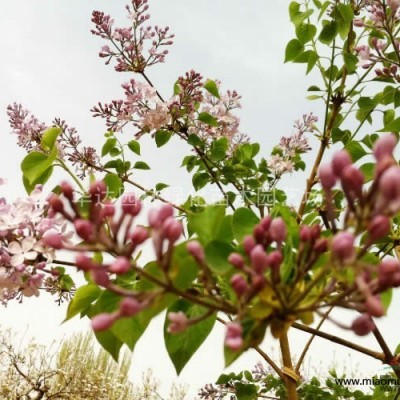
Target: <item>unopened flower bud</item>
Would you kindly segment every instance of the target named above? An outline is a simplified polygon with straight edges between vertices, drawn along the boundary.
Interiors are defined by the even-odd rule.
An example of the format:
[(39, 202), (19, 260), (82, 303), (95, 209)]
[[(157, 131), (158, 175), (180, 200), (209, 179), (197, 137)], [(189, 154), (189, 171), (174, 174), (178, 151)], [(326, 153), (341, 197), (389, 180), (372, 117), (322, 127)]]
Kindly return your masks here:
[(131, 264), (129, 260), (125, 257), (121, 256), (115, 259), (112, 264), (108, 267), (109, 272), (117, 274), (124, 274), (128, 272), (131, 268)]
[(104, 218), (113, 217), (115, 214), (115, 205), (108, 201), (104, 203), (104, 207), (102, 209), (102, 218)]
[(319, 224), (315, 224), (311, 226), (311, 230), (312, 240), (315, 240), (319, 238), (321, 234), (321, 226)]
[(138, 245), (139, 245), (145, 242), (149, 237), (149, 230), (142, 226), (137, 226), (133, 231), (130, 236), (130, 238), (133, 244)]
[(257, 243), (261, 243), (264, 241), (267, 232), (261, 224), (257, 224), (254, 228), (253, 231), (253, 235)]
[(370, 315), (374, 317), (381, 317), (385, 314), (385, 310), (381, 301), (379, 297), (375, 296), (369, 296), (366, 300), (364, 305), (365, 305), (366, 312)]
[(234, 275), (233, 275), (230, 281), (230, 283), (237, 296), (241, 296), (247, 292), (249, 288), (248, 284), (245, 278), (240, 274), (236, 274)]
[(368, 314), (363, 314), (355, 319), (352, 324), (351, 328), (355, 334), (356, 334), (360, 336), (364, 336), (368, 334), (374, 330), (375, 326), (373, 322)]
[(325, 238), (321, 238), (317, 239), (313, 247), (314, 251), (317, 253), (323, 253), (327, 251), (328, 247), (328, 240)]
[(169, 333), (176, 334), (178, 334), (184, 331), (188, 326), (188, 319), (186, 315), (181, 311), (177, 312), (169, 312), (168, 315), (169, 324), (167, 329)]
[(90, 257), (87, 256), (83, 254), (78, 254), (75, 260), (76, 267), (84, 271), (90, 271), (93, 267), (94, 269), (95, 265)]
[(265, 231), (269, 231), (268, 230), (271, 224), (272, 218), (268, 216), (266, 217), (264, 217), (260, 222), (260, 224)]
[(234, 351), (238, 351), (243, 345), (242, 331), (242, 327), (239, 323), (235, 322), (231, 322), (231, 323), (226, 324), (225, 346), (229, 348)]
[(373, 149), (373, 153), (377, 161), (381, 161), (384, 157), (388, 156), (392, 156), (397, 143), (397, 138), (392, 134), (383, 134), (374, 144)]
[(331, 188), (335, 186), (337, 178), (336, 175), (333, 170), (332, 164), (328, 163), (330, 164), (323, 164), (319, 169), (319, 176), (321, 184), (322, 187), (326, 190), (330, 190)]
[(74, 221), (74, 226), (77, 233), (81, 238), (89, 242), (93, 240), (95, 235), (95, 229), (94, 225), (90, 221), (82, 219), (78, 219)]
[(98, 285), (103, 287), (107, 287), (110, 281), (109, 276), (107, 272), (104, 268), (95, 268), (91, 270), (91, 275), (94, 282)]
[(247, 255), (250, 255), (251, 252), (256, 245), (254, 238), (251, 236), (245, 236), (243, 240), (243, 246), (245, 251)]
[(388, 257), (381, 261), (379, 265), (379, 269), (378, 270), (379, 276), (390, 276), (396, 273), (396, 272), (400, 272), (400, 264), (398, 260), (392, 257)]
[(357, 27), (364, 27), (364, 23), (363, 19), (359, 18), (354, 18), (353, 23), (354, 26)]
[(399, 198), (400, 194), (400, 166), (393, 166), (390, 167), (382, 173), (379, 184), (380, 190), (385, 199), (389, 201), (395, 200)]
[(333, 171), (337, 177), (341, 177), (342, 172), (346, 166), (353, 164), (352, 163), (352, 161), (347, 151), (343, 150), (342, 150), (338, 152), (337, 152), (333, 155), (332, 162), (332, 167)]
[(53, 210), (55, 212), (60, 212), (60, 213), (64, 211), (64, 204), (58, 195), (52, 194), (48, 201), (48, 202), (50, 206)]
[(230, 263), (235, 267), (239, 269), (242, 269), (244, 266), (244, 260), (241, 254), (237, 253), (231, 253), (228, 258), (229, 263)]
[(258, 273), (263, 273), (268, 266), (268, 258), (262, 246), (257, 244), (250, 254), (251, 264), (254, 270)]
[(89, 194), (92, 200), (93, 201), (100, 202), (106, 197), (107, 193), (107, 188), (106, 184), (102, 181), (96, 181), (91, 184), (89, 190)]
[(134, 193), (127, 193), (122, 197), (121, 202), (121, 206), (123, 213), (130, 215), (134, 217), (138, 215), (140, 213), (142, 205), (141, 200), (137, 199)]
[(301, 241), (303, 242), (307, 242), (311, 240), (312, 238), (312, 234), (311, 229), (309, 226), (303, 225), (300, 227), (300, 231), (299, 236)]
[(74, 191), (72, 186), (67, 182), (65, 182), (65, 181), (61, 183), (60, 188), (62, 194), (69, 200), (73, 200), (73, 195)]
[(115, 316), (112, 314), (104, 313), (96, 315), (92, 318), (91, 323), (92, 329), (96, 332), (101, 332), (111, 328), (115, 321)]
[(358, 197), (360, 197), (362, 193), (362, 189), (364, 182), (364, 176), (358, 168), (353, 165), (349, 165), (343, 169), (341, 176), (342, 187), (346, 194), (353, 193)]
[(338, 232), (333, 238), (331, 242), (331, 249), (334, 256), (341, 261), (345, 261), (350, 260), (354, 257), (355, 252), (354, 245), (355, 238), (351, 233), (347, 232)]
[(275, 250), (268, 254), (267, 258), (267, 262), (269, 266), (275, 270), (279, 268), (283, 260), (283, 257), (282, 252), (278, 250)]
[(378, 215), (373, 218), (368, 225), (367, 229), (371, 240), (376, 241), (384, 237), (389, 233), (391, 228), (390, 219), (386, 216), (382, 215)]
[(181, 236), (183, 233), (183, 228), (182, 224), (178, 221), (171, 217), (165, 221), (164, 224), (163, 229), (165, 236), (171, 243), (175, 243)]
[(286, 237), (287, 233), (286, 225), (284, 221), (281, 217), (279, 217), (273, 219), (269, 228), (269, 233), (272, 239), (278, 243), (280, 243), (284, 241)]
[(266, 280), (264, 276), (262, 275), (257, 274), (252, 276), (251, 284), (252, 288), (255, 292), (258, 292), (262, 290), (266, 285)]
[(205, 255), (203, 247), (198, 241), (190, 241), (186, 246), (187, 250), (192, 256), (196, 261), (202, 263), (205, 259)]
[(133, 298), (127, 297), (128, 298), (124, 298), (120, 304), (119, 309), (120, 315), (123, 317), (131, 317), (135, 315), (140, 311), (141, 311), (142, 306), (141, 305), (137, 300)]
[(154, 209), (150, 211), (148, 217), (149, 225), (153, 228), (159, 228), (165, 220), (173, 216), (173, 207), (169, 204), (165, 204), (159, 209), (158, 210)]
[(55, 249), (61, 249), (63, 246), (62, 236), (60, 233), (56, 232), (49, 232), (45, 234), (42, 239), (45, 244), (46, 245)]

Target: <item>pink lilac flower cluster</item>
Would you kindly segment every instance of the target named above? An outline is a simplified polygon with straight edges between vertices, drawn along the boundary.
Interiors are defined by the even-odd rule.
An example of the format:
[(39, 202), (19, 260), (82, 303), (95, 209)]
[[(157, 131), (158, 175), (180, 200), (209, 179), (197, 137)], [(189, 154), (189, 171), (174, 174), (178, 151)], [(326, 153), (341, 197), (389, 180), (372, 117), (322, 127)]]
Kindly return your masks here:
[(307, 152), (311, 149), (307, 137), (303, 135), (307, 133), (313, 133), (315, 129), (315, 125), (319, 119), (312, 113), (308, 114), (304, 114), (301, 120), (297, 120), (294, 125), (295, 131), (290, 137), (282, 137), (278, 146), (275, 147), (274, 154), (267, 161), (268, 167), (274, 176), (279, 177), (286, 173), (291, 172), (295, 169), (295, 163), (294, 158), (300, 154)]
[(102, 47), (99, 56), (106, 59), (106, 64), (110, 63), (112, 59), (116, 60), (115, 70), (120, 72), (129, 71), (143, 73), (146, 68), (159, 63), (163, 63), (168, 52), (167, 47), (173, 44), (174, 35), (169, 33), (169, 27), (161, 28), (156, 25), (153, 27), (146, 24), (150, 17), (148, 13), (149, 6), (147, 0), (132, 0), (132, 7), (127, 6), (128, 16), (131, 23), (129, 27), (124, 28), (114, 27), (114, 20), (108, 15), (99, 11), (94, 11), (92, 15), (92, 21), (96, 26), (91, 32), (95, 35), (107, 40), (111, 43), (111, 48), (108, 44)]
[[(183, 225), (173, 217), (173, 207), (167, 204), (158, 209), (151, 210), (148, 215), (148, 228), (134, 223), (142, 208), (142, 202), (132, 193), (123, 195), (120, 201), (119, 207), (106, 198), (107, 188), (103, 181), (98, 181), (91, 184), (88, 195), (88, 215), (83, 215), (75, 202), (72, 187), (67, 183), (61, 184), (61, 195), (54, 194), (49, 200), (50, 207), (54, 213), (59, 214), (73, 225), (75, 233), (83, 241), (78, 245), (73, 245), (65, 242), (62, 235), (55, 232), (45, 236), (45, 243), (53, 248), (72, 251), (77, 254), (75, 261), (76, 267), (80, 270), (90, 273), (93, 280), (96, 284), (120, 295), (122, 299), (118, 308), (115, 312), (96, 315), (92, 320), (92, 326), (95, 331), (102, 331), (108, 329), (120, 318), (131, 317), (151, 305), (158, 293), (146, 292), (137, 292), (125, 289), (115, 283), (115, 277), (140, 270), (135, 261), (135, 253), (142, 244), (151, 239), (156, 256), (160, 266), (167, 270), (170, 264), (173, 247), (183, 234)], [(186, 326), (186, 321), (180, 313), (175, 314), (171, 313), (170, 317), (171, 323), (170, 332), (177, 332)], [(94, 252), (101, 252), (111, 254), (115, 257), (112, 262), (97, 262), (89, 255)]]
[[(75, 128), (68, 126), (64, 120), (57, 118), (52, 122), (51, 126), (58, 127), (62, 130), (57, 140), (58, 153), (60, 158), (70, 161), (75, 166), (80, 177), (84, 177), (87, 172), (91, 172), (94, 166), (99, 164), (99, 160), (94, 147), (81, 146), (81, 140)], [(28, 152), (35, 151), (42, 151), (40, 144), (44, 131), (50, 127), (40, 121), (26, 109), (21, 105), (15, 103), (7, 107), (7, 113), (9, 118), (9, 122), (12, 129), (12, 133), (17, 136), (18, 144)]]
[[(400, 263), (396, 259), (388, 257), (384, 259), (377, 265), (366, 265), (362, 261), (362, 257), (371, 246), (388, 235), (391, 228), (390, 218), (394, 217), (400, 210), (400, 168), (393, 155), (398, 139), (392, 134), (385, 134), (374, 143), (373, 151), (376, 161), (375, 175), (373, 181), (368, 187), (364, 189), (364, 175), (353, 163), (348, 153), (344, 150), (337, 153), (333, 156), (331, 163), (322, 165), (319, 172), (319, 177), (328, 202), (328, 207), (333, 208), (331, 191), (339, 180), (347, 201), (348, 210), (344, 222), (353, 221), (353, 229), (337, 232), (331, 242), (332, 257), (339, 267), (350, 266), (355, 269), (357, 276), (355, 282), (358, 291), (362, 296), (357, 301), (353, 300), (354, 308), (365, 314), (354, 321), (353, 330), (359, 334), (367, 334), (373, 329), (373, 325), (369, 321), (369, 316), (378, 317), (384, 315), (385, 311), (379, 295), (390, 287), (400, 287)], [(368, 233), (363, 247), (357, 250), (356, 239), (363, 230)], [(330, 217), (333, 222), (334, 216), (332, 212)]]
[(46, 235), (56, 232), (67, 240), (71, 237), (66, 230), (66, 225), (48, 211), (48, 203), (43, 199), (41, 186), (37, 186), (33, 193), (28, 198), (18, 199), (9, 205), (4, 198), (0, 199), (0, 301), (5, 304), (9, 300), (16, 298), (20, 300), (24, 297), (39, 296), (39, 290), (44, 286), (48, 286), (49, 292), (51, 288), (42, 281), (48, 273), (51, 281), (53, 276), (57, 276), (57, 271), (47, 269), (48, 264), (52, 263), (55, 255), (54, 250), (46, 244)]

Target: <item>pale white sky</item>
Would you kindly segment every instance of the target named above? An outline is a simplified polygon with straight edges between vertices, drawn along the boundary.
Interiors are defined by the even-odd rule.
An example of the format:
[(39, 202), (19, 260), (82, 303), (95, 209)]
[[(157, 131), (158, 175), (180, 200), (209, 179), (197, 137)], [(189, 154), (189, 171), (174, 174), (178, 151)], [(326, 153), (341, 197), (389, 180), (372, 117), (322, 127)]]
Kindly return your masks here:
[[(279, 138), (292, 132), (292, 122), (304, 113), (312, 111), (322, 118), (321, 106), (305, 100), (306, 88), (315, 82), (305, 77), (303, 65), (283, 65), (284, 47), (293, 35), (287, 16), (288, 1), (242, 0), (150, 0), (153, 23), (170, 26), (177, 38), (165, 65), (151, 69), (149, 74), (164, 95), (168, 96), (177, 77), (192, 68), (207, 77), (221, 79), (224, 88), (236, 89), (243, 97), (242, 130), (261, 143), (263, 153), (267, 155)], [(14, 137), (10, 135), (5, 111), (7, 104), (15, 101), (23, 103), (43, 121), (48, 122), (55, 116), (61, 116), (77, 128), (86, 143), (99, 147), (105, 131), (102, 121), (91, 118), (89, 110), (98, 100), (107, 101), (121, 96), (120, 84), (132, 77), (127, 74), (115, 73), (111, 67), (106, 67), (97, 55), (102, 42), (90, 34), (90, 16), (93, 8), (110, 12), (122, 25), (127, 22), (124, 12), (125, 1), (39, 0), (2, 0), (0, 6), (0, 127), (2, 143), (0, 150), (0, 176), (8, 178), (5, 196), (16, 197), (24, 193), (18, 166), (25, 153), (16, 146)], [(23, 333), (28, 327), (28, 333), (45, 343), (77, 330), (88, 328), (88, 320), (75, 320), (60, 327), (64, 314), (64, 307), (58, 308), (47, 296), (37, 299), (28, 299), (24, 305), (12, 303), (5, 309), (1, 309), (1, 324)], [(148, 330), (135, 350), (132, 367), (132, 377), (137, 379), (142, 371), (152, 367), (156, 376), (165, 382), (164, 389), (176, 376), (163, 345), (162, 332), (162, 319), (158, 319)], [(144, 140), (142, 154), (153, 168), (153, 172), (139, 173), (137, 178), (150, 188), (155, 182), (178, 182), (184, 188), (189, 189), (189, 177), (178, 167), (183, 156), (185, 147), (180, 144), (167, 146), (158, 152), (149, 140)], [(192, 390), (215, 380), (223, 368), (222, 351), (223, 331), (218, 328), (183, 371), (179, 381), (191, 383)], [(375, 372), (379, 364), (366, 357), (355, 355), (349, 358), (347, 350), (317, 339), (309, 353), (317, 371), (327, 370), (335, 360), (339, 367), (358, 368), (368, 377), (370, 372)], [(251, 368), (260, 357), (250, 353), (233, 365), (231, 369)], [(392, 349), (397, 345), (396, 330), (386, 319), (379, 323), (388, 336)], [(287, 180), (287, 185), (300, 190), (305, 175), (299, 174)], [(263, 346), (278, 358), (277, 343), (268, 336)], [(307, 336), (295, 333), (294, 352), (298, 354)], [(357, 343), (375, 344), (372, 338), (357, 338)], [(337, 314), (342, 322), (351, 320), (347, 313)], [(339, 336), (350, 335), (346, 332), (333, 328)], [(394, 306), (391, 311), (392, 315), (399, 311), (399, 306)]]

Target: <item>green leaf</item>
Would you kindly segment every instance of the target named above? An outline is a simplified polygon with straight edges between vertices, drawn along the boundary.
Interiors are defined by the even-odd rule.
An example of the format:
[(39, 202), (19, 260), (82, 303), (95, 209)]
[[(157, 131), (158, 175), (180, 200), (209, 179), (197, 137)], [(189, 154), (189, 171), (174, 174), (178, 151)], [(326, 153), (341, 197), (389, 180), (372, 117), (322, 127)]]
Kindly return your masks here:
[(227, 243), (222, 241), (218, 241), (214, 240), (214, 241), (209, 242), (205, 248), (205, 252), (207, 263), (212, 271), (213, 271), (218, 275), (224, 275), (231, 271), (234, 267), (228, 261), (228, 256), (235, 250), (231, 245)]
[(367, 154), (367, 151), (362, 147), (360, 143), (355, 141), (351, 141), (346, 145), (345, 149), (348, 151), (352, 158), (353, 162), (355, 162), (363, 157)]
[[(187, 141), (189, 142), (187, 143), (193, 146), (199, 146), (203, 143), (201, 139), (195, 134), (190, 134)], [(184, 158), (186, 159), (187, 157), (191, 157), (189, 156), (188, 156)]]
[(90, 283), (86, 285), (79, 287), (76, 291), (74, 296), (70, 302), (68, 306), (67, 313), (66, 317), (64, 321), (66, 321), (72, 318), (79, 313), (87, 309), (100, 295), (102, 291), (97, 285)]
[(229, 144), (228, 140), (226, 137), (222, 137), (218, 139), (213, 141), (211, 145), (210, 151), (211, 153), (211, 157), (213, 161), (220, 161), (224, 159), (228, 150)]
[(50, 169), (57, 156), (57, 148), (53, 146), (53, 149), (49, 155), (34, 151), (28, 154), (23, 160), (21, 164), (21, 168), (23, 175), (27, 180), (31, 184), (36, 181), (42, 176)]
[(313, 39), (316, 34), (317, 30), (317, 29), (314, 25), (307, 23), (302, 23), (296, 26), (296, 35), (300, 43), (303, 45), (307, 43)]
[(347, 71), (350, 73), (352, 73), (356, 71), (357, 70), (358, 62), (359, 62), (358, 57), (353, 54), (352, 54), (345, 52), (344, 51), (343, 56), (344, 61)]
[(304, 47), (301, 42), (297, 39), (292, 39), (287, 45), (285, 52), (285, 58), (284, 62), (294, 61), (293, 60), (297, 57), (304, 51)]
[(140, 161), (139, 161), (135, 163), (133, 167), (134, 169), (149, 170), (150, 170), (150, 168), (148, 164), (144, 162)]
[(161, 183), (157, 183), (155, 186), (156, 191), (160, 191), (170, 186), (167, 184)]
[(168, 312), (176, 312), (183, 311), (188, 318), (197, 318), (203, 316), (209, 310), (204, 307), (194, 304), (192, 304), (184, 300), (180, 299), (168, 309), (164, 326), (164, 337), (166, 348), (178, 375), (212, 331), (216, 320), (216, 313), (188, 328), (180, 334), (172, 334), (168, 332), (168, 327), (169, 323), (168, 316)]
[(102, 156), (103, 157), (108, 154), (110, 153), (111, 149), (113, 149), (117, 143), (117, 139), (112, 137), (112, 138), (107, 139), (107, 140), (104, 145), (103, 145), (101, 154)]
[(140, 144), (139, 142), (135, 140), (132, 140), (127, 143), (129, 149), (133, 152), (138, 155), (140, 155), (141, 150), (140, 148)]
[(221, 205), (211, 205), (203, 208), (205, 209), (201, 212), (190, 214), (188, 216), (188, 228), (190, 232), (196, 233), (201, 243), (204, 245), (214, 239), (218, 233), (223, 219), (225, 214), (225, 207)]
[(308, 10), (304, 12), (300, 11), (300, 4), (296, 2), (291, 2), (289, 6), (289, 13), (291, 22), (296, 26), (300, 24), (310, 16), (311, 16), (314, 10), (312, 9), (308, 9)]
[(259, 218), (255, 215), (253, 211), (247, 208), (244, 207), (236, 209), (234, 213), (232, 223), (232, 227), (234, 236), (237, 241), (241, 242), (246, 235), (251, 235), (253, 231), (255, 225), (259, 222)]
[(394, 132), (399, 133), (400, 131), (400, 117), (392, 121), (387, 125), (378, 132)]
[(319, 36), (319, 41), (324, 44), (330, 44), (335, 38), (338, 32), (337, 22), (333, 21), (328, 22), (323, 28)]
[(339, 32), (342, 39), (346, 39), (353, 22), (354, 14), (352, 7), (350, 4), (343, 4), (341, 3), (337, 5), (337, 9), (338, 13), (337, 12), (336, 18), (338, 26), (338, 32)]
[(393, 294), (393, 289), (391, 288), (389, 289), (388, 289), (382, 293), (381, 292), (380, 298), (386, 312), (387, 312), (390, 306), (392, 300)]
[(200, 112), (198, 116), (198, 120), (210, 126), (214, 127), (218, 127), (219, 125), (217, 119), (210, 114), (206, 112)]
[(28, 180), (24, 175), (23, 178), (23, 183), (26, 190), (29, 195), (34, 189), (35, 189), (36, 185), (40, 184), (44, 185), (50, 178), (52, 174), (53, 170), (53, 167), (50, 167), (38, 178), (31, 183)]
[(107, 188), (107, 197), (112, 198), (117, 198), (123, 193), (124, 187), (123, 183), (119, 176), (111, 173), (108, 173), (104, 178), (104, 183), (106, 184)]
[(204, 83), (204, 88), (215, 97), (219, 99), (220, 99), (220, 95), (219, 92), (218, 87), (215, 81), (211, 80), (207, 80), (205, 84)]
[(62, 129), (58, 127), (51, 127), (46, 130), (42, 135), (41, 142), (41, 148), (46, 151), (52, 151), (54, 147), (58, 137), (61, 133)]
[(123, 342), (118, 339), (111, 331), (106, 331), (102, 332), (99, 332), (95, 333), (96, 338), (100, 344), (113, 358), (117, 363), (118, 361), (119, 353), (121, 348), (123, 344)]
[(162, 130), (158, 130), (155, 134), (155, 138), (156, 144), (158, 148), (161, 147), (167, 143), (170, 139), (173, 133), (170, 131)]
[(257, 400), (258, 398), (258, 393), (257, 386), (253, 384), (248, 384), (241, 382), (236, 382), (235, 385), (236, 393), (237, 400)]
[(202, 172), (198, 172), (193, 175), (192, 182), (194, 189), (197, 191), (206, 186), (208, 182), (209, 184), (210, 178), (210, 177), (208, 173)]
[(365, 178), (365, 182), (368, 182), (372, 180), (374, 176), (376, 163), (366, 163), (361, 166), (360, 169), (363, 174)]

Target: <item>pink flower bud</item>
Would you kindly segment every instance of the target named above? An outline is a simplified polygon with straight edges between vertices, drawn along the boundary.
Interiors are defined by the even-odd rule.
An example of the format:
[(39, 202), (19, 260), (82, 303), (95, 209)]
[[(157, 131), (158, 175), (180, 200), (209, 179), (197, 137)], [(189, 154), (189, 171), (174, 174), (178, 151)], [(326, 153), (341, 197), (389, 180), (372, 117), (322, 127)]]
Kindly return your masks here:
[(379, 276), (390, 276), (396, 273), (396, 272), (400, 272), (400, 264), (398, 260), (392, 257), (386, 257), (379, 265), (379, 271), (378, 269)]
[(100, 202), (106, 197), (107, 193), (107, 188), (106, 184), (102, 181), (96, 181), (91, 184), (89, 190), (89, 194), (91, 198), (91, 200), (97, 202), (95, 201)]
[(392, 166), (387, 169), (382, 173), (379, 184), (380, 190), (382, 194), (386, 200), (391, 201), (398, 199), (400, 196), (400, 166)]
[(230, 281), (230, 283), (237, 296), (241, 296), (247, 292), (249, 288), (249, 287), (245, 278), (240, 274), (236, 274), (234, 275), (233, 275)]
[(364, 23), (363, 19), (359, 18), (354, 18), (353, 23), (354, 26), (357, 27), (364, 27)]
[(225, 346), (229, 348), (234, 351), (238, 351), (243, 345), (242, 332), (242, 328), (240, 324), (236, 322), (232, 322), (227, 324), (226, 325)]
[(102, 218), (113, 217), (115, 214), (115, 205), (108, 201), (104, 203), (104, 207), (102, 209)]
[(351, 233), (347, 232), (338, 232), (333, 238), (331, 242), (331, 249), (334, 256), (341, 261), (345, 261), (350, 260), (354, 257), (355, 252), (354, 245), (355, 238)]
[(134, 193), (127, 193), (122, 197), (121, 202), (121, 206), (123, 213), (130, 215), (134, 217), (138, 215), (140, 213), (142, 205), (141, 200), (137, 199)]
[(274, 269), (278, 269), (280, 266), (283, 260), (283, 256), (281, 251), (277, 250), (275, 250), (268, 254), (267, 259), (267, 263)]
[(364, 182), (364, 176), (358, 168), (353, 165), (349, 165), (342, 170), (341, 179), (343, 189), (347, 195), (354, 193), (357, 197), (361, 197), (362, 193), (362, 189)]
[(384, 237), (389, 233), (391, 228), (390, 219), (386, 216), (382, 215), (378, 215), (373, 218), (368, 225), (368, 232), (371, 240), (374, 241), (378, 240)]
[(312, 234), (311, 229), (309, 226), (303, 225), (300, 227), (300, 231), (299, 236), (301, 241), (303, 242), (307, 242), (311, 240), (312, 238)]
[(245, 236), (243, 240), (243, 246), (245, 251), (247, 255), (250, 255), (251, 252), (256, 245), (254, 238), (251, 236)]
[(392, 134), (383, 134), (374, 144), (373, 149), (373, 153), (377, 161), (380, 161), (387, 156), (392, 156), (397, 143), (397, 138)]
[(129, 260), (125, 257), (121, 256), (116, 258), (112, 264), (108, 267), (109, 272), (117, 274), (124, 274), (128, 272), (131, 268), (131, 264)]
[(335, 186), (337, 178), (333, 170), (332, 164), (323, 164), (319, 169), (319, 176), (322, 187), (326, 190), (330, 190), (333, 186)]
[(311, 230), (312, 240), (315, 240), (319, 238), (321, 234), (321, 226), (317, 224), (311, 226)]
[(187, 242), (186, 248), (187, 250), (197, 262), (204, 262), (205, 258), (204, 250), (201, 244), (197, 241), (192, 241), (188, 243)]
[(75, 263), (77, 267), (78, 268), (84, 271), (90, 271), (91, 269), (95, 267), (95, 265), (90, 257), (87, 256), (83, 254), (78, 254), (76, 258)]
[(333, 171), (337, 177), (341, 177), (342, 172), (346, 166), (353, 164), (352, 163), (352, 161), (347, 151), (343, 150), (341, 150), (333, 155), (332, 162), (332, 167)]
[(266, 237), (266, 234), (267, 232), (261, 224), (259, 224), (255, 226), (253, 230), (253, 235), (257, 243), (262, 243)]
[(178, 221), (170, 217), (164, 222), (163, 227), (164, 234), (167, 239), (172, 243), (174, 243), (180, 238), (183, 233), (183, 228), (182, 224)]
[(231, 253), (228, 258), (229, 263), (230, 263), (235, 267), (239, 269), (242, 269), (244, 266), (244, 260), (241, 254), (237, 253)]
[(149, 225), (153, 228), (159, 228), (166, 219), (173, 216), (173, 207), (169, 204), (164, 204), (160, 209), (156, 210), (154, 209), (150, 211), (148, 217)]
[(74, 226), (78, 235), (83, 239), (90, 242), (94, 239), (95, 233), (95, 229), (94, 225), (90, 221), (82, 219), (78, 219), (74, 221)]
[(130, 234), (130, 238), (133, 244), (138, 245), (139, 245), (145, 242), (149, 237), (149, 232), (146, 228), (141, 226), (137, 226), (133, 231), (131, 235)]
[(110, 281), (109, 276), (107, 272), (104, 268), (95, 268), (91, 270), (91, 275), (94, 282), (98, 285), (103, 287), (107, 287)]
[(354, 320), (352, 324), (351, 328), (354, 332), (356, 334), (360, 336), (364, 336), (368, 334), (374, 330), (375, 326), (371, 318), (368, 314), (363, 314)]
[(262, 290), (266, 285), (266, 280), (264, 276), (262, 275), (258, 275), (258, 274), (252, 276), (251, 284), (252, 288), (255, 292), (258, 292)]
[(365, 304), (366, 312), (369, 314), (374, 317), (381, 317), (385, 314), (385, 310), (379, 297), (375, 296), (369, 296), (366, 300), (364, 306)]
[(254, 270), (258, 273), (263, 273), (268, 266), (268, 258), (262, 246), (263, 245), (256, 245), (250, 254), (251, 264)]
[(323, 253), (327, 251), (328, 247), (328, 240), (325, 238), (321, 238), (317, 239), (313, 247), (314, 251), (318, 253)]
[(65, 181), (61, 183), (60, 188), (62, 194), (69, 200), (73, 200), (73, 195), (74, 191), (72, 186), (67, 182), (65, 182)]
[(115, 316), (112, 314), (104, 313), (96, 315), (92, 318), (91, 323), (92, 328), (95, 332), (99, 332), (104, 331), (108, 329), (113, 325), (115, 321)]
[(45, 234), (42, 239), (45, 244), (46, 245), (55, 249), (61, 249), (63, 246), (62, 236), (60, 233), (56, 232), (49, 232)]
[(169, 324), (167, 329), (169, 333), (176, 334), (178, 334), (184, 331), (188, 326), (188, 321), (189, 323), (187, 316), (181, 311), (177, 312), (169, 312), (168, 315)]
[(50, 206), (53, 210), (54, 212), (58, 212), (62, 213), (64, 210), (64, 205), (62, 201), (58, 195), (52, 194), (48, 201), (48, 202)]
[(280, 243), (284, 241), (286, 237), (287, 233), (286, 225), (284, 221), (281, 217), (280, 217), (273, 219), (269, 228), (269, 233), (272, 239), (278, 243)]
[(119, 309), (120, 315), (123, 317), (131, 317), (135, 315), (142, 310), (142, 306), (136, 299), (128, 297), (124, 298), (120, 304)]
[(263, 218), (260, 223), (260, 224), (265, 231), (269, 231), (268, 230), (271, 224), (272, 218), (268, 216), (264, 218)]

